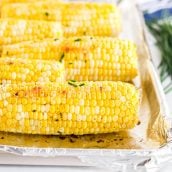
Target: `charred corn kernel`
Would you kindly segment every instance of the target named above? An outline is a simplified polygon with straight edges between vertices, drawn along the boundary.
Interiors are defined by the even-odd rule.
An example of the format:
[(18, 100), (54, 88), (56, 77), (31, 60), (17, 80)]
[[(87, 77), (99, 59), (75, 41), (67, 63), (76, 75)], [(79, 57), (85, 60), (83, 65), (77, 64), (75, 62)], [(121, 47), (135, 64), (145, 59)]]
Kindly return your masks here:
[[(129, 41), (112, 38), (88, 37), (72, 37), (58, 40), (46, 40), (42, 42), (31, 42), (19, 44), (14, 45), (4, 46), (2, 50), (2, 56), (9, 56), (17, 58), (28, 58), (36, 59), (36, 58), (48, 60), (52, 59), (57, 60), (61, 62), (64, 61), (67, 75), (67, 80), (72, 80), (83, 81), (90, 80), (88, 81), (106, 80), (110, 80), (114, 81), (117, 80), (126, 81), (130, 81), (137, 76), (138, 72), (137, 63), (136, 45)], [(105, 94), (102, 98), (106, 98)]]
[(3, 6), (1, 13), (3, 18), (8, 18), (29, 19), (55, 21), (60, 21), (64, 28), (64, 35), (67, 36), (95, 35), (96, 36), (114, 36), (118, 35), (121, 30), (121, 26), (119, 14), (117, 7), (113, 4), (107, 3), (103, 3), (77, 2), (53, 2), (49, 3), (45, 2), (39, 2), (35, 3), (26, 3), (10, 4)]
[[(5, 125), (0, 125), (0, 131), (20, 133), (35, 134), (65, 135), (72, 134), (79, 135), (88, 134), (107, 133), (131, 129), (137, 124), (138, 120), (139, 98), (139, 94), (134, 85), (122, 82), (104, 81), (100, 82), (84, 82), (82, 86), (78, 86), (82, 83), (73, 82), (73, 85), (68, 82), (60, 83), (61, 82), (44, 84), (40, 83), (20, 84), (8, 84), (0, 86), (0, 95), (5, 94), (9, 95), (0, 99), (1, 108), (0, 109), (0, 123)], [(55, 91), (57, 96), (60, 100), (64, 99), (73, 101), (73, 100), (78, 99), (77, 104), (72, 104), (57, 102), (53, 105), (46, 98), (51, 96)], [(109, 97), (105, 100), (101, 99), (103, 103), (101, 104), (99, 99), (98, 99), (88, 90), (92, 89), (101, 95), (121, 92), (121, 96), (115, 96), (115, 98)], [(112, 108), (110, 105), (112, 101), (119, 101), (119, 106), (115, 104)], [(22, 103), (17, 100), (20, 98), (27, 100), (27, 103)], [(44, 104), (38, 101), (40, 98), (45, 100)], [(5, 107), (3, 104), (5, 100), (9, 106)], [(23, 92), (22, 97), (18, 97), (20, 92)], [(90, 102), (88, 107), (86, 104), (86, 100)], [(9, 124), (16, 123), (18, 127)], [(125, 101), (121, 101), (122, 97), (125, 97)], [(17, 101), (10, 102), (11, 98)], [(114, 109), (114, 113), (111, 113), (111, 109)], [(81, 93), (81, 98), (77, 97)], [(125, 109), (120, 107), (127, 106)], [(126, 93), (128, 92), (132, 93), (129, 95)], [(82, 95), (86, 94), (86, 97), (82, 96)], [(91, 95), (89, 99), (87, 95)], [(12, 115), (8, 115), (12, 111)], [(79, 104), (82, 100), (82, 105)], [(131, 103), (128, 107), (128, 102)], [(108, 100), (109, 104), (106, 103)]]
[(27, 20), (11, 19), (0, 19), (0, 46), (8, 44), (11, 44), (24, 41), (35, 40), (41, 40), (47, 38), (56, 38), (61, 37), (62, 33), (61, 26), (58, 22), (54, 22), (38, 21)]
[[(64, 65), (61, 63), (54, 61), (39, 60), (23, 59), (17, 58), (19, 59), (11, 58), (0, 58), (0, 74), (1, 72), (0, 78), (0, 82), (4, 84), (9, 83), (31, 82), (53, 82), (64, 81), (65, 79), (65, 72)], [(24, 97), (25, 93), (25, 92), (21, 90), (22, 91), (18, 92), (18, 97)], [(54, 80), (51, 80), (52, 77), (50, 76), (54, 76)], [(30, 78), (28, 81), (28, 77)]]

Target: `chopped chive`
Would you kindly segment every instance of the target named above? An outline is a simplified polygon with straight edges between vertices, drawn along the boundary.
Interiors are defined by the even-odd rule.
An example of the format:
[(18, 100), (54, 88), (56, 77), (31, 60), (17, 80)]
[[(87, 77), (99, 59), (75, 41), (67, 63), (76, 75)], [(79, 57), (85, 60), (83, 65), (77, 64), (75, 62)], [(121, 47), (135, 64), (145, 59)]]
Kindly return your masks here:
[(47, 12), (44, 13), (46, 14), (44, 15), (49, 16), (49, 13)]
[(70, 80), (70, 82), (76, 82), (76, 80)]
[(94, 37), (90, 37), (91, 41), (93, 38)]
[(78, 42), (82, 40), (79, 38), (74, 40), (76, 42)]
[(55, 37), (54, 41), (60, 40), (56, 38)]
[(77, 85), (72, 82), (68, 82), (68, 84), (72, 86), (77, 87)]
[(83, 82), (82, 84), (78, 85), (81, 87), (85, 85)]
[(65, 56), (65, 54), (63, 52), (59, 61), (60, 62), (62, 62)]

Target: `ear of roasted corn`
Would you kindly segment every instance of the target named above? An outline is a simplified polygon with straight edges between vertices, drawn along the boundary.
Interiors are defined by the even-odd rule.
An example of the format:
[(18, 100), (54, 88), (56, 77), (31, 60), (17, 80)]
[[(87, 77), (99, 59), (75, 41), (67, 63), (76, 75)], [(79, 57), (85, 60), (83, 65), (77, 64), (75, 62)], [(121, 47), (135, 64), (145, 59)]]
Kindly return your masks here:
[(57, 82), (61, 81), (61, 82), (65, 80), (65, 72), (63, 64), (55, 61), (36, 60), (26, 59), (4, 58), (0, 58), (0, 83), (3, 84), (12, 83), (31, 82)]
[(41, 40), (47, 38), (58, 38), (62, 36), (62, 32), (61, 25), (57, 22), (36, 21), (28, 20), (10, 19), (0, 19), (0, 46), (3, 45), (15, 43), (24, 41), (35, 40)]
[(17, 58), (27, 58), (52, 60), (53, 59), (61, 62), (64, 61), (67, 75), (66, 74), (67, 80), (73, 79), (79, 81), (87, 81), (85, 80), (94, 81), (100, 81), (105, 80), (118, 81), (116, 80), (125, 81), (130, 81), (137, 76), (138, 71), (137, 64), (137, 59), (136, 46), (131, 42), (126, 40), (122, 40), (113, 38), (89, 37), (71, 37), (71, 38), (48, 40), (41, 42), (31, 42), (13, 45), (3, 47), (2, 57), (9, 56)]
[(130, 84), (119, 82), (91, 82), (79, 83), (71, 81), (67, 83), (41, 84), (18, 84), (14, 85), (8, 84), (0, 86), (0, 131), (19, 133), (36, 134), (66, 135), (72, 134), (79, 135), (87, 134), (108, 133), (131, 129), (138, 123), (138, 112), (139, 96), (138, 92), (134, 86)]
[(2, 7), (2, 18), (6, 18), (8, 17), (12, 18), (25, 19), (39, 20), (58, 21), (62, 23), (64, 31), (64, 36), (68, 37), (69, 36), (80, 36), (84, 35), (103, 36), (117, 36), (121, 30), (121, 26), (119, 14), (118, 10), (114, 4), (104, 3), (77, 2), (60, 2), (62, 3), (56, 2), (39, 2), (35, 3), (26, 3), (8, 4)]

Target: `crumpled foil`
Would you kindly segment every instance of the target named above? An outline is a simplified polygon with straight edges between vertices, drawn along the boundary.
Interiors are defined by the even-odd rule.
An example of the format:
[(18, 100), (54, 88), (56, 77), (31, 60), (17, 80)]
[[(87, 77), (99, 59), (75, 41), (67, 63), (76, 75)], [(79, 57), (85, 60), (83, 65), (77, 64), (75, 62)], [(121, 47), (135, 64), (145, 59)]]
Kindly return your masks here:
[(172, 161), (172, 120), (169, 116), (162, 89), (160, 83), (150, 59), (150, 55), (148, 50), (143, 28), (143, 23), (140, 15), (135, 5), (134, 1), (123, 0), (119, 7), (122, 15), (123, 23), (123, 31), (120, 37), (130, 39), (136, 43), (138, 47), (140, 78), (138, 78), (134, 81), (138, 87), (141, 87), (142, 93), (141, 107), (139, 116), (140, 122), (135, 128), (129, 131), (107, 134), (76, 136), (51, 136), (29, 135), (6, 133), (0, 132), (0, 150), (10, 153), (25, 156), (58, 157), (62, 156), (73, 157), (78, 157), (78, 159), (86, 165), (111, 168), (121, 171), (144, 169), (146, 170), (157, 169), (159, 164)]

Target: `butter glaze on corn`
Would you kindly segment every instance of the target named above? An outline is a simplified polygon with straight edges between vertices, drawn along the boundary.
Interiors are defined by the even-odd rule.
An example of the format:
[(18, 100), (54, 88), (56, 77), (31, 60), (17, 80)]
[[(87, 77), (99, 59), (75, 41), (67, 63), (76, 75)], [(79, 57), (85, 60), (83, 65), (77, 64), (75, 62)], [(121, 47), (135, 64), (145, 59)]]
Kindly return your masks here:
[(133, 128), (138, 123), (138, 111), (139, 97), (138, 90), (131, 84), (119, 82), (109, 82), (105, 81), (101, 82), (91, 82), (79, 83), (70, 81), (69, 83), (39, 84), (15, 84), (8, 84), (0, 87), (0, 131), (19, 133), (36, 134), (66, 135), (72, 134), (79, 135), (87, 134), (108, 133), (126, 130)]
[(0, 19), (0, 46), (8, 44), (11, 44), (24, 41), (35, 40), (41, 40), (47, 38), (58, 38), (62, 36), (62, 32), (61, 25), (57, 22), (36, 21), (29, 20), (11, 19)]
[(135, 44), (131, 42), (126, 40), (122, 40), (114, 38), (90, 37), (71, 37), (71, 38), (48, 40), (41, 42), (30, 42), (8, 46), (4, 46), (2, 52), (2, 57), (8, 56), (18, 58), (25, 58), (51, 60), (64, 61), (67, 75), (67, 80), (73, 79), (79, 81), (87, 81), (85, 80), (94, 81), (110, 80), (115, 81), (119, 80), (122, 81), (130, 81), (137, 76), (138, 72), (137, 63), (137, 57), (136, 48)]
[(113, 4), (107, 3), (101, 3), (79, 2), (57, 2), (46, 2), (28, 3), (8, 4), (3, 6), (1, 14), (2, 14), (2, 18), (11, 18), (39, 20), (54, 21), (60, 21), (63, 26), (64, 32), (64, 36), (68, 37), (71, 36), (80, 36), (84, 35), (101, 36), (116, 36), (120, 33), (121, 29), (121, 24), (119, 14), (117, 7)]
[(0, 83), (5, 84), (9, 83), (13, 83), (30, 82), (61, 82), (65, 80), (65, 71), (64, 66), (63, 64), (56, 61), (37, 60), (27, 59), (17, 58), (19, 59), (13, 58), (0, 58)]

